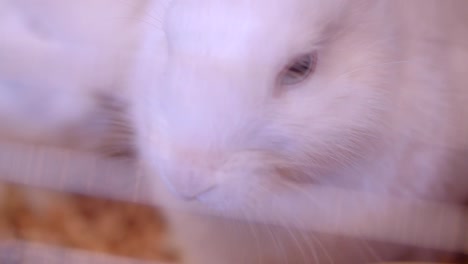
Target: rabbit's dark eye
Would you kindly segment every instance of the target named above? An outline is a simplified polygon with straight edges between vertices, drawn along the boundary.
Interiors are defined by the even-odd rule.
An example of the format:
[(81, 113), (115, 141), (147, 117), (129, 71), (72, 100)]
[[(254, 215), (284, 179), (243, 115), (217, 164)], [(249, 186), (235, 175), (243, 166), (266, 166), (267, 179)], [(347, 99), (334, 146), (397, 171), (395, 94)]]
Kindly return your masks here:
[(305, 80), (310, 75), (314, 72), (317, 64), (317, 54), (318, 53), (314, 52), (309, 54), (301, 56), (295, 60), (292, 64), (288, 65), (282, 73), (280, 77), (280, 81), (282, 85), (293, 85), (301, 82)]

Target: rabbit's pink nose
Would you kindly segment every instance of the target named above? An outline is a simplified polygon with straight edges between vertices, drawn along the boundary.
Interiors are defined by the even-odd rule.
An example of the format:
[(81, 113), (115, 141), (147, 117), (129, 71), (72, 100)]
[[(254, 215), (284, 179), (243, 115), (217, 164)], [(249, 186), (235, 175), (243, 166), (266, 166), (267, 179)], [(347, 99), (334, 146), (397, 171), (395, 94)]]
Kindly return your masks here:
[(185, 200), (194, 200), (199, 196), (210, 191), (216, 187), (216, 181), (212, 173), (207, 170), (203, 170), (191, 168), (181, 168), (179, 169), (175, 169), (169, 173), (163, 176), (164, 177), (169, 188), (174, 194)]

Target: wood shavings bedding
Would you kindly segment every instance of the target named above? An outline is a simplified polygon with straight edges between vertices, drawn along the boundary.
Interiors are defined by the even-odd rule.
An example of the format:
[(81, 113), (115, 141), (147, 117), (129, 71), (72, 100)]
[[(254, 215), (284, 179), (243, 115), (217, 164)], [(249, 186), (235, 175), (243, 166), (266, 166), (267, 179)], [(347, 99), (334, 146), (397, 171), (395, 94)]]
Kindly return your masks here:
[[(75, 195), (69, 195), (10, 185), (1, 185), (3, 190), (0, 202), (0, 242), (12, 239), (16, 239), (96, 252), (147, 260), (162, 261), (173, 264), (177, 259), (177, 254), (166, 248), (166, 241), (165, 224), (160, 214), (152, 208), (140, 205)], [(23, 194), (28, 191), (28, 195)]]

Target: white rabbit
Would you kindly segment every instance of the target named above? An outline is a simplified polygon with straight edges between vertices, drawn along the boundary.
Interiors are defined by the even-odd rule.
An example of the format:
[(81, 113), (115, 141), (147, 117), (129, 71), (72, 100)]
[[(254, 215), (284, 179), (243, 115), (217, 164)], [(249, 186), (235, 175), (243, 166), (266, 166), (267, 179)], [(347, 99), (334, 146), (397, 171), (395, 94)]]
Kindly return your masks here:
[(125, 74), (128, 59), (132, 51), (136, 33), (135, 26), (141, 23), (139, 18), (146, 0), (131, 1), (95, 0), (76, 1), (50, 0), (0, 0), (0, 137), (9, 140), (21, 140), (30, 143), (41, 143), (90, 149), (100, 148), (109, 143), (108, 135), (115, 132), (113, 127), (120, 122), (117, 100)]
[[(156, 196), (170, 206), (211, 208), (222, 214), (243, 213), (246, 217), (273, 203), (294, 206), (310, 198), (310, 205), (301, 209), (312, 212), (318, 208), (336, 209), (314, 195), (314, 186), (330, 186), (402, 197), (461, 203), (467, 198), (467, 124), (468, 5), (467, 1), (396, 0), (172, 0), (165, 8), (157, 7), (159, 21), (148, 27), (131, 85), (132, 119), (135, 123), (136, 137), (143, 162), (153, 179)], [(370, 244), (342, 237), (322, 234), (308, 235), (288, 229), (283, 230), (238, 223), (168, 210), (178, 241), (185, 251), (186, 264), (233, 263), (368, 263), (373, 261), (409, 258), (407, 248), (377, 242)], [(281, 219), (285, 216), (273, 211), (269, 215)]]

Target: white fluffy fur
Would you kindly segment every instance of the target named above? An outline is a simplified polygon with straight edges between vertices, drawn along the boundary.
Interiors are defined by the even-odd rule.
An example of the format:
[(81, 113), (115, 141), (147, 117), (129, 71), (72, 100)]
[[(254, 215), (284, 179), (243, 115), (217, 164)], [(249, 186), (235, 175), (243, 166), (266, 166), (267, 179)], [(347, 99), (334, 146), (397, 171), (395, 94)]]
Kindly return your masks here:
[(135, 1), (131, 3), (124, 1), (100, 0), (71, 1), (55, 0), (0, 0), (0, 134), (2, 138), (53, 144), (65, 144), (76, 143), (75, 147), (96, 147), (109, 131), (107, 126), (110, 116), (99, 110), (99, 103), (95, 95), (112, 92), (118, 95), (131, 46), (133, 41), (134, 27), (139, 21), (135, 16), (140, 14), (143, 1)]
[[(466, 63), (468, 59), (466, 21), (468, 8), (465, 1), (349, 0), (224, 0), (173, 0), (166, 6), (155, 5), (161, 19), (150, 24), (140, 59), (133, 95), (134, 117), (143, 160), (154, 174), (155, 188), (160, 196), (174, 197), (174, 203), (181, 203), (180, 198), (193, 200), (181, 204), (200, 203), (220, 211), (242, 211), (247, 216), (263, 204), (278, 200), (292, 204), (299, 199), (314, 199), (314, 193), (306, 188), (319, 184), (351, 188), (364, 191), (455, 202), (460, 202), (467, 198), (467, 169), (464, 161), (467, 157), (467, 114)], [(377, 253), (363, 253), (356, 241), (317, 235), (309, 237), (287, 231), (273, 231), (247, 225), (222, 223), (212, 219), (172, 212), (171, 219), (187, 254), (187, 263), (363, 263), (380, 257), (391, 260), (400, 257), (403, 251), (377, 250), (377, 244), (372, 245)], [(311, 78), (293, 87), (279, 87), (276, 82), (278, 74), (295, 55), (318, 50), (319, 58), (317, 69)], [(326, 207), (327, 201), (317, 201)], [(170, 189), (174, 196), (165, 192)]]

